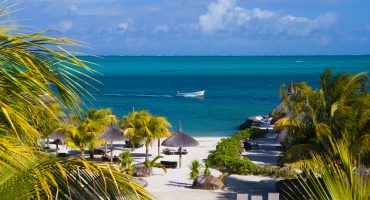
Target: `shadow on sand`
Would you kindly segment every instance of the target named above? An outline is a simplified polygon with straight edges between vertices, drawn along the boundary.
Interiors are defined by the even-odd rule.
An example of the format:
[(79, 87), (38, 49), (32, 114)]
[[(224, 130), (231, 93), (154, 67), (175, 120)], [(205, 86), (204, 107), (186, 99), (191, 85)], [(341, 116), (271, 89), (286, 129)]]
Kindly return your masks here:
[[(227, 197), (230, 197), (236, 199), (236, 194), (238, 193), (241, 194), (245, 193), (249, 196), (254, 195), (262, 195), (264, 200), (268, 198), (268, 193), (270, 193), (276, 191), (275, 185), (276, 185), (277, 180), (272, 179), (270, 180), (252, 181), (242, 180), (232, 176), (230, 176), (226, 181), (226, 187), (228, 192), (226, 193), (224, 199), (231, 199)], [(235, 196), (232, 196), (231, 194), (235, 195)]]
[(169, 183), (165, 185), (167, 185), (186, 188), (190, 188), (193, 186), (191, 184), (180, 182), (173, 181), (169, 181)]

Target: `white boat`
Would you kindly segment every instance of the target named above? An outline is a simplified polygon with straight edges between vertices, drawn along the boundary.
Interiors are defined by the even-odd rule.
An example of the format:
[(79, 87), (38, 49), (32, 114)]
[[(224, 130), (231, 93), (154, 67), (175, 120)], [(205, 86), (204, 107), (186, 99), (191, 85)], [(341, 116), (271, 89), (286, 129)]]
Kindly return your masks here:
[(201, 91), (200, 91), (188, 93), (181, 93), (178, 91), (176, 95), (178, 97), (203, 97), (205, 93), (205, 90)]

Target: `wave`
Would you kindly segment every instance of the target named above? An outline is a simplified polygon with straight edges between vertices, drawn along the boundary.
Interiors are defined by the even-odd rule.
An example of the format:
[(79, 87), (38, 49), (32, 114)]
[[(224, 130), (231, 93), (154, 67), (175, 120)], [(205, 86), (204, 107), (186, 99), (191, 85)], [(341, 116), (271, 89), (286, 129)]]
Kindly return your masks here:
[(94, 94), (92, 95), (99, 96), (111, 96), (128, 97), (163, 97), (167, 98), (176, 97), (173, 95), (169, 95), (153, 94)]

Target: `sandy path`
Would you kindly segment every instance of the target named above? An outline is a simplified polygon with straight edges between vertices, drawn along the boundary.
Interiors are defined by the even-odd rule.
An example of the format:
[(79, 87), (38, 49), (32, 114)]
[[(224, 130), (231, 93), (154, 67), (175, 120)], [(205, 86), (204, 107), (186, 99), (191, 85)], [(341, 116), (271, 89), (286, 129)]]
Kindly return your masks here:
[[(262, 195), (263, 199), (267, 199), (268, 192), (275, 192), (275, 183), (279, 180), (272, 178), (268, 177), (248, 175), (249, 176), (237, 175), (231, 175), (227, 180), (227, 192), (242, 193), (247, 193), (250, 195)], [(281, 151), (276, 148), (281, 145), (275, 143), (276, 134), (270, 131), (265, 138), (258, 139), (252, 141), (259, 144), (259, 149), (254, 149), (243, 154), (245, 156), (255, 163), (261, 166), (268, 165), (276, 165), (279, 156)]]

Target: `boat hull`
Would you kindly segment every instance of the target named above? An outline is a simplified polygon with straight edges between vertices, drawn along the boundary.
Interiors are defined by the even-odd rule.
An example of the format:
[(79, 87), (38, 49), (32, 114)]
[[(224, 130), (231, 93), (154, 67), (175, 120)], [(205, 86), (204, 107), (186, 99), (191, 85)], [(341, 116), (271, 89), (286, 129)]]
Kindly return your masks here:
[(204, 91), (201, 91), (189, 93), (181, 93), (179, 92), (175, 95), (178, 97), (203, 97), (205, 93), (205, 89)]

